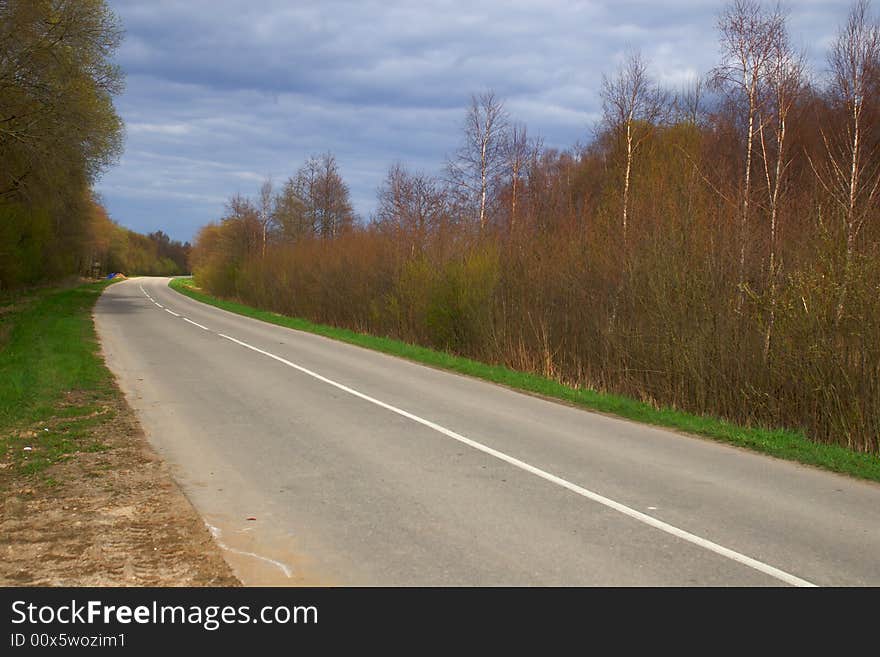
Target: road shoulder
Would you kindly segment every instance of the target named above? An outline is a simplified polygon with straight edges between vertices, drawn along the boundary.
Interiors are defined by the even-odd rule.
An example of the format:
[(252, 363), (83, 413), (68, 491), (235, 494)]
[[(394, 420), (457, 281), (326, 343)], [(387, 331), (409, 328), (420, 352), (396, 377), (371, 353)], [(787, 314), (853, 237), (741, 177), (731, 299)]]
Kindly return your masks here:
[[(0, 586), (234, 586), (239, 584), (201, 519), (172, 478), (167, 465), (152, 451), (134, 414), (108, 370), (97, 362), (102, 378), (100, 385), (69, 386), (55, 397), (45, 410), (41, 407), (3, 426), (3, 452), (0, 458), (0, 489), (3, 501), (0, 519)], [(29, 349), (28, 342), (13, 333), (14, 342), (3, 357), (13, 357), (16, 350)], [(36, 354), (25, 360), (36, 366), (42, 356)], [(97, 349), (82, 358), (102, 359)], [(6, 317), (7, 326), (14, 322), (15, 307)], [(86, 303), (75, 310), (81, 315)]]

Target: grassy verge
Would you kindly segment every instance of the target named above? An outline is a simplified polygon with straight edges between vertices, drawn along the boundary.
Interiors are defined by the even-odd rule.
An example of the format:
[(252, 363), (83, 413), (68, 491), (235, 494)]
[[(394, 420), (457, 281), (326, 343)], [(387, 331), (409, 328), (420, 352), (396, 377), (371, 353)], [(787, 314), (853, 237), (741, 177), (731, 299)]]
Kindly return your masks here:
[(195, 288), (191, 278), (176, 278), (169, 283), (172, 288), (192, 298), (219, 308), (280, 326), (308, 332), (514, 388), (567, 402), (584, 408), (717, 440), (780, 458), (786, 459), (869, 480), (880, 481), (880, 458), (852, 451), (840, 446), (814, 443), (798, 432), (739, 426), (719, 419), (694, 415), (668, 408), (658, 408), (630, 398), (571, 387), (541, 376), (483, 363), (389, 338), (369, 335), (286, 316), (211, 296)]
[(92, 308), (107, 283), (93, 283), (64, 289), (48, 288), (0, 297), (0, 465), (8, 474), (34, 475), (78, 452), (102, 451), (107, 448), (93, 437), (95, 427), (112, 420), (113, 412), (106, 402), (119, 394), (101, 357), (91, 315)]

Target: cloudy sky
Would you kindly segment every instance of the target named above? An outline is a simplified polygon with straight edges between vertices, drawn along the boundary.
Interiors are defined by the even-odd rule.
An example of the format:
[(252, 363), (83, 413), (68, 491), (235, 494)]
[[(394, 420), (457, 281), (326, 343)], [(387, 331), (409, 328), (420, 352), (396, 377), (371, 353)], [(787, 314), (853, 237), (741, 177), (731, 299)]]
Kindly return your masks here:
[[(361, 0), (108, 0), (123, 21), (127, 36), (117, 58), (127, 75), (127, 90), (116, 102), (127, 127), (126, 150), (118, 166), (106, 174), (97, 187), (115, 220), (140, 232), (163, 229), (176, 239), (190, 240), (201, 225), (220, 217), (231, 193), (254, 194), (267, 175), (282, 183), (311, 154), (332, 150), (349, 185), (356, 210), (366, 219), (375, 206), (375, 192), (391, 162), (400, 161), (412, 168), (433, 174), (456, 147), (469, 94), (492, 87), (504, 100), (513, 118), (523, 121), (550, 146), (563, 148), (588, 140), (599, 111), (598, 91), (603, 72), (611, 73), (629, 49), (638, 49), (650, 60), (654, 77), (672, 87), (708, 71), (718, 57), (714, 24), (721, 0), (591, 0), (581, 1), (541, 0)], [(789, 0), (791, 33), (821, 75), (825, 51), (849, 5), (849, 0)]]

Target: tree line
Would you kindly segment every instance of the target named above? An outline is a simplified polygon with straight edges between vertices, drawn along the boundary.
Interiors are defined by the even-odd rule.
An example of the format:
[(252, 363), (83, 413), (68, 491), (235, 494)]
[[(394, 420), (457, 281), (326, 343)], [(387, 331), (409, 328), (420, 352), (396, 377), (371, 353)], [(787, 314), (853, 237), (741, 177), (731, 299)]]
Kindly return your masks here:
[(124, 35), (118, 17), (109, 9), (105, 0), (0, 0), (0, 289), (53, 280), (70, 275), (123, 271), (129, 273), (184, 273), (188, 246), (154, 235), (155, 239), (135, 233), (113, 223), (91, 190), (96, 179), (120, 156), (125, 128), (113, 105), (113, 97), (123, 90), (123, 73), (111, 60)]
[(191, 254), (196, 281), (207, 290), (283, 313), (410, 341), (549, 376), (570, 384), (634, 396), (652, 404), (719, 416), (744, 424), (800, 429), (813, 440), (880, 454), (880, 115), (880, 28), (867, 0), (857, 0), (843, 21), (827, 55), (827, 76), (812, 73), (791, 39), (787, 12), (757, 0), (732, 0), (716, 17), (721, 56), (713, 70), (680, 89), (664, 89), (652, 78), (650, 62), (634, 51), (601, 86), (603, 117), (588, 143), (565, 150), (549, 149), (506, 111), (503, 100), (490, 91), (475, 95), (466, 113), (459, 150), (450, 156), (440, 176), (393, 164), (379, 190), (377, 211), (366, 221), (354, 220), (347, 188), (331, 154), (314, 157), (276, 192), (267, 180), (257, 200), (234, 196), (224, 217), (201, 230)]

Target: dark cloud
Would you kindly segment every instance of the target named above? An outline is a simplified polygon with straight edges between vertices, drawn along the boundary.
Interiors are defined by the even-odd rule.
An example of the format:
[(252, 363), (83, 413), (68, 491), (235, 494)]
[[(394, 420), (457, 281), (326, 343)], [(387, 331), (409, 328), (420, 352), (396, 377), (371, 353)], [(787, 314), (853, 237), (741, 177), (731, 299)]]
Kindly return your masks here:
[[(333, 150), (350, 185), (357, 210), (367, 216), (374, 204), (375, 191), (391, 162), (399, 160), (424, 171), (436, 171), (456, 145), (464, 108), (471, 93), (491, 86), (505, 99), (509, 109), (550, 145), (564, 147), (588, 138), (599, 109), (598, 90), (602, 73), (613, 71), (628, 49), (639, 48), (651, 61), (654, 76), (672, 87), (711, 68), (717, 58), (714, 25), (719, 3), (694, 0), (561, 2), (555, 0), (472, 2), (446, 0), (441, 2), (240, 0), (109, 0), (126, 25), (127, 38), (117, 57), (128, 76), (127, 90), (117, 103), (128, 127), (127, 150), (119, 166), (107, 173), (98, 187), (116, 220), (141, 231), (161, 228), (181, 239), (190, 239), (200, 225), (221, 215), (224, 199), (234, 192), (253, 194), (267, 174), (282, 182), (311, 153)], [(819, 68), (825, 47), (849, 2), (803, 0), (790, 3), (793, 33)]]

